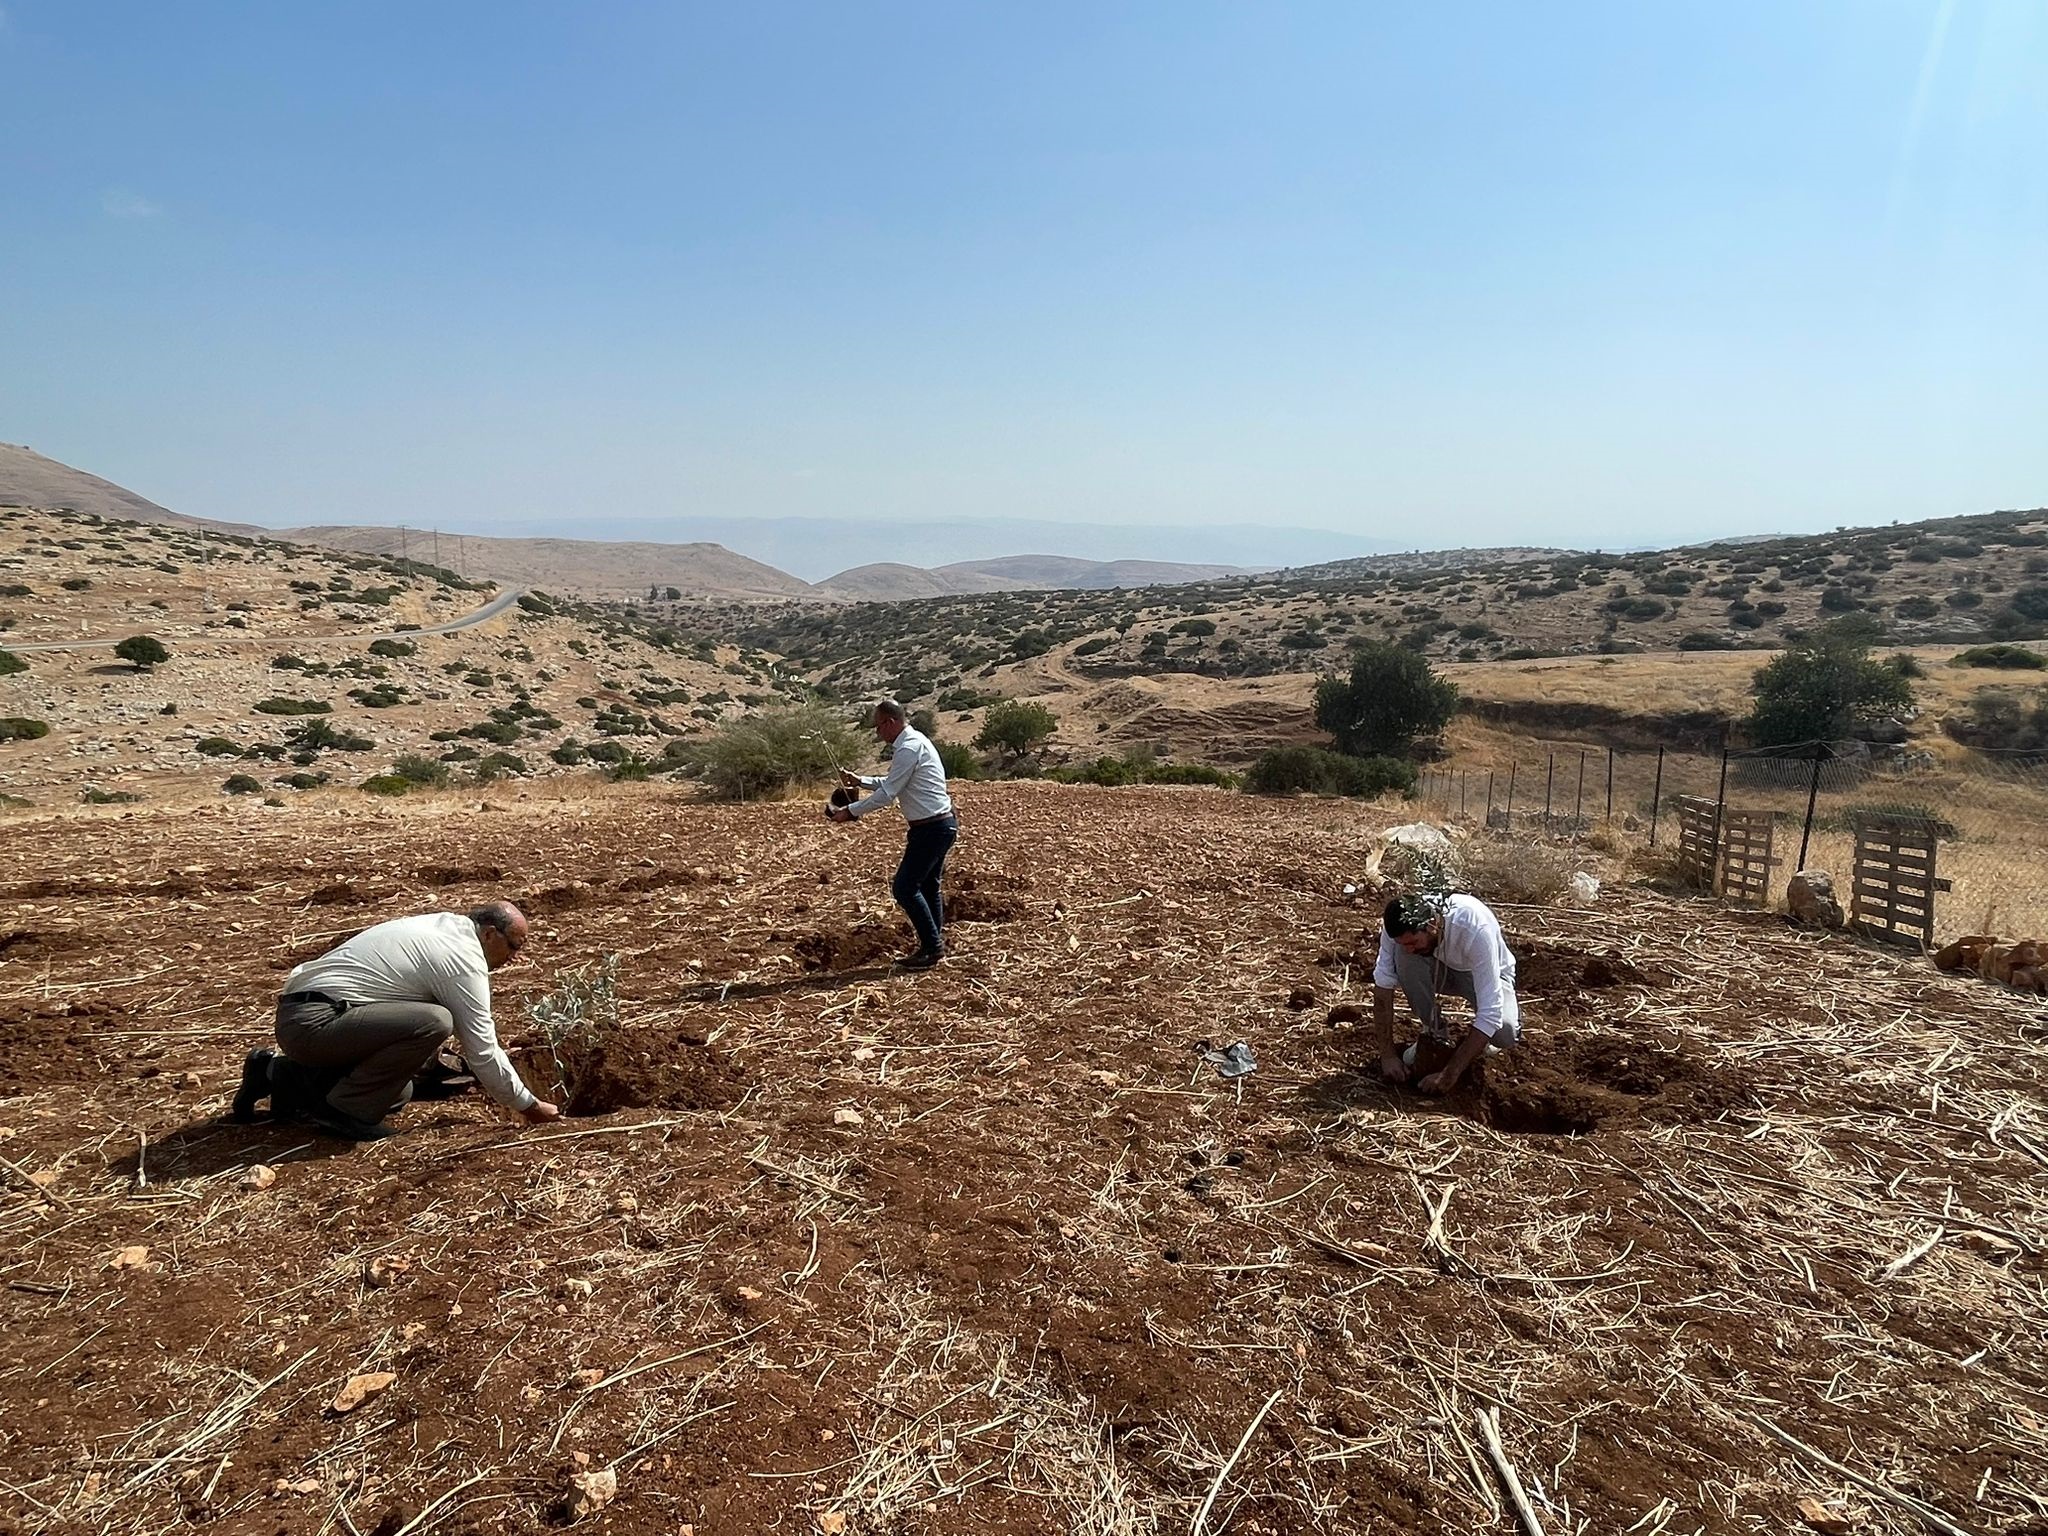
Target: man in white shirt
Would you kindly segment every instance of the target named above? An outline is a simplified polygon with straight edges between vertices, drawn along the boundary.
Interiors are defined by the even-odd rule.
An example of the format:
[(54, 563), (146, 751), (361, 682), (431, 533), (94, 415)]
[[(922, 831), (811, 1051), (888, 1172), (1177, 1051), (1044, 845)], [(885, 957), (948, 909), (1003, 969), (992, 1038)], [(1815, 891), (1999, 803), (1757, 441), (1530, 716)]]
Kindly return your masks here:
[[(1416, 1070), (1422, 1039), (1402, 1052), (1395, 1048), (1393, 993), (1397, 986), (1406, 994), (1423, 1036), (1435, 1044), (1434, 1056), (1449, 1061), (1419, 1077), (1416, 1087), (1432, 1095), (1451, 1091), (1474, 1062), (1491, 1051), (1514, 1045), (1520, 1038), (1519, 1006), (1515, 991), (1516, 967), (1495, 914), (1476, 898), (1463, 894), (1443, 897), (1412, 893), (1393, 898), (1386, 907), (1373, 980), (1373, 1013), (1384, 1076), (1395, 1084), (1407, 1084)], [(1460, 996), (1474, 1004), (1474, 1021), (1460, 1036), (1445, 1022), (1439, 1000), (1444, 992)]]
[(887, 773), (880, 776), (861, 776), (842, 770), (842, 784), (870, 792), (850, 805), (832, 808), (832, 820), (849, 823), (895, 802), (909, 824), (905, 852), (892, 883), (892, 895), (908, 916), (919, 942), (919, 950), (897, 962), (902, 969), (926, 970), (944, 958), (943, 907), (940, 884), (946, 858), (959, 835), (943, 763), (933, 742), (909, 724), (902, 704), (887, 698), (876, 706), (873, 725), (882, 742), (894, 746)]
[(468, 1068), (491, 1099), (534, 1124), (555, 1118), (560, 1111), (527, 1089), (499, 1043), (492, 1015), (488, 972), (510, 962), (526, 944), (527, 918), (511, 903), (494, 900), (469, 912), (429, 914), (377, 924), (289, 973), (276, 1010), (276, 1034), (281, 1051), (252, 1051), (230, 1113), (235, 1120), (253, 1120), (257, 1101), (268, 1096), (278, 1118), (302, 1118), (320, 1128), (355, 1141), (391, 1136), (384, 1117), (413, 1098), (415, 1081), (451, 1036), (459, 1037)]

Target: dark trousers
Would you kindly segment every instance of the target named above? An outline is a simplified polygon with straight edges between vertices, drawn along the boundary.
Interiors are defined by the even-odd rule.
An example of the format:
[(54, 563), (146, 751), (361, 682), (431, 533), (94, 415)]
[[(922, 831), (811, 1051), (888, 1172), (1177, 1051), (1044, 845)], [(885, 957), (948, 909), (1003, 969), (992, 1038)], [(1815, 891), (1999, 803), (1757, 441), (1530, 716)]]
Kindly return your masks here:
[(904, 854), (892, 883), (892, 895), (911, 921), (923, 953), (936, 954), (943, 952), (943, 904), (940, 885), (945, 859), (958, 838), (957, 820), (950, 816), (909, 827)]
[[(440, 1045), (453, 1034), (453, 1017), (445, 1007), (425, 1002), (384, 1002), (341, 1006), (328, 999), (296, 994), (279, 999), (275, 1031), (284, 1058), (302, 1070), (285, 1074), (297, 1095), (323, 1098), (330, 1107), (364, 1121), (377, 1122), (411, 1099), (414, 1078), (434, 1057)], [(280, 1082), (273, 1066), (273, 1083)]]

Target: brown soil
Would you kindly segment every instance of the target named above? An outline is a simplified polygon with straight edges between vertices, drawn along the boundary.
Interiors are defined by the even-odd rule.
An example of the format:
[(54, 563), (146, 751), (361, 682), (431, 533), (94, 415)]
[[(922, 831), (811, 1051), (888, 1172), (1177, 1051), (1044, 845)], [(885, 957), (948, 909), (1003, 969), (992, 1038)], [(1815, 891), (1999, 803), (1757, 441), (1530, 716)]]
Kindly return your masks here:
[[(1597, 911), (1517, 910), (1528, 1035), (1447, 1106), (1379, 1081), (1356, 1009), (1358, 969), (1312, 971), (1317, 1007), (1284, 1004), (1340, 921), (1330, 902), (1389, 816), (1349, 804), (1023, 783), (964, 787), (963, 893), (1017, 903), (1008, 925), (934, 971), (907, 977), (873, 963), (909, 947), (887, 893), (895, 840), (846, 837), (803, 803), (675, 808), (673, 787), (531, 802), (515, 817), (383, 804), (51, 820), (0, 846), (0, 892), (51, 881), (63, 894), (0, 896), (0, 933), (120, 935), (0, 960), (0, 1247), (12, 1368), (0, 1371), (0, 1529), (308, 1535), (418, 1525), (422, 1536), (540, 1536), (556, 1527), (574, 1454), (618, 1468), (620, 1499), (589, 1530), (814, 1531), (841, 1512), (850, 1536), (1183, 1531), (1261, 1404), (1274, 1402), (1227, 1476), (1209, 1527), (1245, 1536), (1481, 1529), (1491, 1518), (1441, 1393), (1499, 1405), (1507, 1449), (1563, 1528), (1775, 1531), (1811, 1481), (1735, 1404), (1989, 1532), (2033, 1514), (2044, 1313), (2037, 1124), (2048, 1086), (2032, 1005), (1949, 981), (1920, 961), (1610, 884)], [(527, 1130), (473, 1095), (403, 1110), (395, 1139), (357, 1147), (286, 1125), (220, 1123), (244, 1050), (265, 1040), (281, 965), (334, 944), (352, 909), (308, 907), (345, 845), (351, 886), (416, 891), (424, 868), (517, 870), (521, 889), (572, 895), (537, 912), (527, 951), (492, 978), (500, 1030), (536, 1070), (527, 1007), (571, 968), (617, 954), (622, 1028), (578, 1066), (573, 1124)], [(1261, 1070), (1235, 1086), (1189, 1068), (1198, 1040), (1248, 1040)], [(326, 1408), (351, 1374), (394, 1371), (390, 1390), (346, 1416)], [(1973, 1247), (1964, 1219), (2018, 1233), (2028, 1252)], [(701, 864), (746, 878), (624, 885)], [(1940, 1224), (1948, 1235), (1901, 1273), (1883, 1271)], [(190, 867), (187, 896), (150, 891)], [(1436, 1248), (1423, 1205), (1446, 1200)]]
[(443, 887), (460, 884), (491, 884), (503, 879), (503, 871), (498, 865), (485, 865), (468, 868), (450, 865), (426, 865), (413, 871), (413, 879), (420, 884), (433, 887)]
[(1587, 1134), (1613, 1121), (1639, 1120), (1659, 1124), (1692, 1124), (1758, 1105), (1757, 1090), (1733, 1067), (1717, 1068), (1684, 1051), (1662, 1049), (1642, 1041), (1609, 1036), (1565, 1037), (1530, 1040), (1485, 1062), (1476, 1086), (1477, 1112), (1492, 1127), (1513, 1133)]
[(840, 971), (872, 966), (908, 953), (914, 941), (906, 925), (864, 923), (850, 929), (818, 930), (796, 935), (791, 950), (806, 971)]
[[(576, 1116), (599, 1115), (627, 1109), (715, 1110), (731, 1106), (744, 1090), (744, 1073), (725, 1053), (698, 1037), (678, 1032), (622, 1030), (594, 1048), (563, 1053), (568, 1090), (561, 1104), (565, 1113)], [(540, 1059), (552, 1070), (553, 1062), (543, 1054)]]

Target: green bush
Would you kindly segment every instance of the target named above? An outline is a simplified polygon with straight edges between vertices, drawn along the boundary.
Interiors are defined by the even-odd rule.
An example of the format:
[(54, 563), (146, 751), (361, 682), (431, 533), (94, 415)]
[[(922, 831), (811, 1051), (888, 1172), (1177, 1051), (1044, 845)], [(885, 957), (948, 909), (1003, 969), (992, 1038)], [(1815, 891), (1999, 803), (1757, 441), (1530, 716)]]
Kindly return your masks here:
[(42, 739), (49, 734), (50, 728), (46, 722), (22, 717), (0, 717), (0, 742)]
[(448, 767), (440, 761), (417, 754), (405, 754), (395, 759), (391, 772), (414, 786), (445, 787), (452, 779)]
[(231, 795), (238, 795), (261, 792), (262, 786), (258, 780), (248, 774), (236, 773), (225, 780), (222, 786), (224, 792)]
[(147, 670), (170, 659), (171, 652), (162, 642), (149, 635), (135, 635), (123, 639), (114, 648), (116, 657), (142, 670)]
[(139, 803), (142, 797), (138, 794), (126, 791), (103, 791), (96, 788), (87, 788), (80, 793), (81, 803), (95, 805), (134, 804)]
[(1405, 647), (1373, 642), (1358, 649), (1347, 680), (1327, 679), (1318, 684), (1315, 695), (1315, 722), (1334, 737), (1341, 752), (1365, 758), (1404, 752), (1417, 737), (1439, 731), (1449, 722), (1458, 702), (1457, 687), (1437, 676), (1424, 657)]
[(715, 797), (737, 800), (756, 799), (836, 777), (838, 763), (851, 765), (866, 751), (863, 742), (839, 716), (825, 707), (814, 705), (762, 712), (727, 723), (691, 746), (688, 758)]
[(255, 712), (268, 715), (291, 717), (331, 713), (331, 705), (324, 701), (308, 699), (294, 699), (278, 696), (274, 696), (259, 701), (252, 707)]
[(567, 740), (556, 746), (549, 754), (550, 758), (559, 765), (571, 767), (580, 766), (588, 760), (589, 754), (580, 744), (572, 740)]
[(418, 650), (417, 643), (386, 638), (380, 638), (370, 643), (368, 649), (370, 655), (389, 658), (400, 658), (414, 656)]
[(1185, 634), (1197, 637), (1213, 636), (1218, 628), (1213, 620), (1205, 617), (1195, 617), (1179, 620), (1170, 627), (1172, 632)]
[(1238, 776), (1205, 763), (1179, 763), (1165, 762), (1153, 765), (1146, 773), (1147, 783), (1170, 785), (1200, 785), (1224, 788), (1237, 788), (1240, 782)]
[(242, 755), (243, 750), (236, 742), (221, 736), (212, 736), (203, 739), (195, 744), (194, 750), (204, 755), (216, 757), (238, 757)]
[(1127, 786), (1144, 782), (1143, 766), (1132, 759), (1105, 755), (1085, 763), (1071, 764), (1054, 771), (1049, 777), (1060, 783), (1082, 783), (1103, 786)]
[(387, 797), (403, 796), (414, 787), (411, 780), (395, 773), (377, 775), (363, 781), (359, 788), (365, 793)]
[(1372, 796), (1394, 789), (1405, 796), (1413, 793), (1418, 778), (1416, 767), (1407, 760), (1383, 756), (1359, 758), (1311, 746), (1288, 746), (1269, 749), (1255, 761), (1246, 775), (1244, 787), (1250, 793), (1281, 795), (1307, 792), (1325, 795)]
[(1954, 666), (2016, 670), (2048, 670), (2048, 657), (2022, 646), (2007, 644), (1995, 644), (1971, 648), (1960, 652), (1951, 660)]
[(1729, 650), (1738, 648), (1732, 637), (1714, 631), (1694, 630), (1681, 635), (1676, 643), (1676, 648), (1683, 651), (1716, 650)]
[(328, 775), (299, 771), (279, 778), (275, 782), (295, 790), (308, 790), (325, 785), (328, 781)]
[(27, 670), (27, 664), (16, 653), (0, 648), (0, 676), (12, 675)]
[(1858, 728), (1903, 713), (1914, 703), (1910, 678), (1871, 657), (1867, 640), (1872, 626), (1867, 619), (1846, 619), (1814, 629), (1758, 671), (1751, 686), (1757, 700), (1747, 722), (1755, 743), (1765, 747), (1850, 737)]
[(1053, 713), (1042, 704), (1006, 699), (989, 707), (973, 745), (985, 750), (997, 751), (1012, 759), (1021, 758), (1049, 740), (1058, 728)]
[(935, 739), (934, 744), (949, 780), (978, 780), (985, 776), (981, 760), (971, 747), (964, 743)]

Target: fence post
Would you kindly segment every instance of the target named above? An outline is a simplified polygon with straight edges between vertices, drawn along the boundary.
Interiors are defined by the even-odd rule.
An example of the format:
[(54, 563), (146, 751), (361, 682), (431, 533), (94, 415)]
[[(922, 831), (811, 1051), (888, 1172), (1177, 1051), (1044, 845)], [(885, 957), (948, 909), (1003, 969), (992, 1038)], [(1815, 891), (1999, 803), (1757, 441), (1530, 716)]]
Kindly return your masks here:
[(1607, 752), (1607, 763), (1606, 804), (1604, 821), (1611, 824), (1613, 818), (1614, 752), (1611, 746)]
[(1585, 765), (1587, 753), (1586, 749), (1582, 748), (1579, 759), (1573, 818), (1573, 835), (1575, 839), (1578, 834), (1583, 801)]
[(1548, 757), (1543, 817), (1543, 833), (1548, 836), (1552, 829), (1552, 790), (1554, 782), (1555, 753), (1551, 752)]
[(1511, 760), (1504, 810), (1504, 832), (1512, 832), (1512, 809), (1516, 782), (1517, 766), (1516, 760)]
[(1491, 827), (1491, 814), (1493, 806), (1495, 770), (1490, 769), (1488, 774), (1485, 825), (1490, 831)]
[(1652, 847), (1656, 846), (1661, 805), (1661, 785), (1664, 767), (1665, 749), (1662, 745), (1658, 749), (1653, 790), (1652, 817), (1649, 842)]
[(1728, 767), (1730, 752), (1724, 742), (1717, 790), (1710, 857), (1709, 890), (1715, 894), (1720, 894), (1721, 839)]
[(1827, 750), (1823, 744), (1815, 743), (1813, 747), (1813, 763), (1810, 778), (1809, 792), (1798, 859), (1794, 871), (1796, 873), (1805, 869), (1811, 833), (1814, 825), (1823, 752)]
[(1465, 770), (1460, 770), (1459, 777), (1459, 814), (1462, 819), (1466, 813), (1467, 792), (1469, 777), (1469, 772)]

